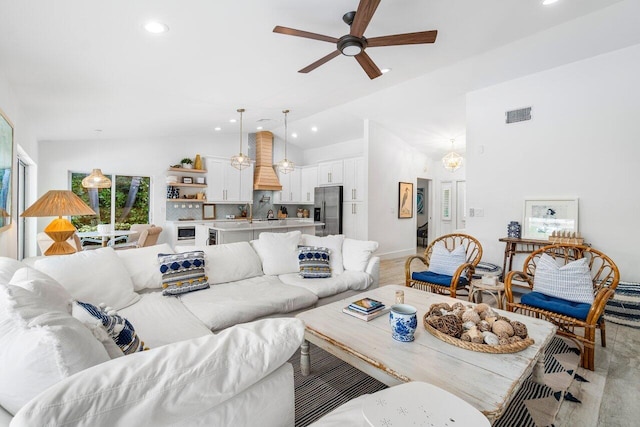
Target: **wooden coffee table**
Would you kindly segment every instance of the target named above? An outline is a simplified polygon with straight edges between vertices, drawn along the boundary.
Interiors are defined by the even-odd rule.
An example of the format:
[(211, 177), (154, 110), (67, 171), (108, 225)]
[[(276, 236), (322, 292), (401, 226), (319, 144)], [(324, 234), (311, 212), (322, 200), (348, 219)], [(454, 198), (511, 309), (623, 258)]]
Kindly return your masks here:
[[(429, 333), (422, 324), (422, 318), (432, 304), (441, 302), (471, 304), (465, 301), (397, 285), (383, 287), (301, 313), (296, 316), (306, 323), (305, 340), (301, 349), (301, 367), (303, 375), (308, 375), (312, 366), (309, 357), (309, 341), (369, 375), (390, 386), (412, 381), (424, 381), (448, 391), (469, 403), (480, 411), (492, 422), (502, 415), (508, 404), (530, 373), (542, 375), (544, 350), (555, 334), (556, 326), (546, 321), (499, 310), (504, 315), (512, 320), (517, 320), (527, 325), (529, 336), (536, 342), (521, 352), (506, 354), (496, 354), (476, 352), (448, 344)], [(415, 333), (415, 341), (410, 343), (398, 342), (392, 338), (387, 315), (367, 322), (342, 313), (342, 309), (353, 301), (366, 296), (379, 300), (389, 306), (394, 303), (396, 290), (403, 290), (406, 304), (414, 305), (418, 311), (418, 328)]]

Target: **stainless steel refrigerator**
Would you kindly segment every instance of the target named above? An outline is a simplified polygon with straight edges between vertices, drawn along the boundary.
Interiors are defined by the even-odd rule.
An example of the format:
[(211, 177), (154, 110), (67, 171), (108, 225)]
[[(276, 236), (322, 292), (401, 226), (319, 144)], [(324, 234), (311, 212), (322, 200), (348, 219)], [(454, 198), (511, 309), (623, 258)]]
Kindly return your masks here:
[(343, 186), (332, 186), (330, 187), (316, 187), (314, 193), (314, 221), (324, 223), (324, 225), (316, 227), (316, 235), (319, 236), (342, 234), (342, 217), (343, 195)]

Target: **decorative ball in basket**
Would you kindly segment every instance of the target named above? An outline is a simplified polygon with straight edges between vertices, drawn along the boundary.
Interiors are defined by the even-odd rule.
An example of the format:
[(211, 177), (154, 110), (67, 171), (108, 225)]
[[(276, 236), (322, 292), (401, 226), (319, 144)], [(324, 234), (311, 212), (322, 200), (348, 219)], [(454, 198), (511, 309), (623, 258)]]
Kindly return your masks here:
[(488, 305), (483, 303), (475, 306), (471, 305), (466, 306), (460, 302), (450, 305), (446, 303), (433, 304), (423, 318), (425, 328), (436, 337), (450, 344), (474, 351), (490, 353), (511, 353), (521, 351), (535, 342), (529, 337), (526, 325), (517, 321), (513, 321), (497, 313)]

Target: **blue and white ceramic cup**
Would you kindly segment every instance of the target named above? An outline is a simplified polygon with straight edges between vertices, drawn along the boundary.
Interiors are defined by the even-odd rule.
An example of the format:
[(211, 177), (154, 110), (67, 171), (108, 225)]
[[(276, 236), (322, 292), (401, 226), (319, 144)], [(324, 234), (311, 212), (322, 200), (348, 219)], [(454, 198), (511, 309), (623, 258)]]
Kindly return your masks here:
[(417, 327), (417, 309), (411, 305), (403, 304), (396, 304), (391, 307), (389, 318), (392, 331), (392, 337), (396, 340), (403, 342), (410, 342), (414, 340), (414, 333)]

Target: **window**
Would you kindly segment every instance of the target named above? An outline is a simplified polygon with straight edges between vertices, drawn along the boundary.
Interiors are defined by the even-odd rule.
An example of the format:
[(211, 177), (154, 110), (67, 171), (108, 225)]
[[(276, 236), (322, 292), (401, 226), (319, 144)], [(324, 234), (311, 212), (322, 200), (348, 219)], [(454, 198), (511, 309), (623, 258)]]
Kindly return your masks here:
[(150, 224), (150, 177), (115, 175), (109, 176), (112, 182), (112, 187), (103, 189), (87, 189), (83, 187), (80, 181), (90, 173), (75, 173), (71, 174), (71, 190), (76, 194), (97, 212), (99, 216), (72, 216), (71, 221), (79, 231), (95, 231), (98, 224), (112, 224), (116, 230), (129, 230), (131, 224)]

